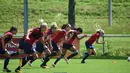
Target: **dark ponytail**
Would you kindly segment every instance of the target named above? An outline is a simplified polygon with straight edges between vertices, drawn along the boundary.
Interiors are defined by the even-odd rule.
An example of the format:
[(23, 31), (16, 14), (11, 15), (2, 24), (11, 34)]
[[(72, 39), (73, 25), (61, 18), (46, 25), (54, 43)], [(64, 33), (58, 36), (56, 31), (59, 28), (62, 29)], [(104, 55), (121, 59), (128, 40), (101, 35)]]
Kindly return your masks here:
[(17, 31), (17, 28), (12, 26), (9, 31), (9, 32), (16, 31)]
[(63, 24), (61, 27), (61, 29), (66, 29), (67, 25), (68, 24)]
[(82, 33), (83, 31), (83, 29), (79, 27), (80, 28), (75, 28), (73, 29)]
[(63, 24), (61, 28), (62, 29), (66, 29), (66, 27), (71, 27), (71, 25), (69, 24)]

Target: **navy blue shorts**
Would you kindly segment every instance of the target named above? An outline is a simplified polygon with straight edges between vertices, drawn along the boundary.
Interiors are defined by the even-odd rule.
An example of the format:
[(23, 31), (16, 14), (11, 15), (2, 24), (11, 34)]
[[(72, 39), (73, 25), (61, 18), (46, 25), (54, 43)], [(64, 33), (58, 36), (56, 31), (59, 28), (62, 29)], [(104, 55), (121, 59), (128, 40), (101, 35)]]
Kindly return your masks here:
[(51, 41), (53, 49), (53, 51), (60, 51), (59, 47), (58, 47), (57, 43), (56, 43), (52, 41)]
[(25, 44), (24, 39), (20, 39), (19, 43), (19, 47), (18, 48), (23, 50), (24, 48), (24, 42)]
[(69, 49), (73, 47), (73, 45), (71, 44), (63, 43), (63, 44), (62, 48), (67, 49)]
[(41, 42), (37, 42), (36, 45), (35, 51), (36, 50), (38, 52), (43, 53), (44, 50), (47, 50), (47, 47), (42, 44)]
[(24, 50), (24, 53), (27, 54), (32, 54), (36, 51), (32, 48), (32, 44), (30, 44), (26, 42), (24, 42), (24, 48), (23, 46)]
[(1, 48), (0, 49), (0, 54), (4, 54), (8, 51), (6, 51)]
[(85, 44), (86, 48), (89, 49), (93, 49), (95, 48), (86, 41)]
[(1, 43), (0, 46), (0, 54), (4, 54), (8, 51), (3, 50), (2, 45)]

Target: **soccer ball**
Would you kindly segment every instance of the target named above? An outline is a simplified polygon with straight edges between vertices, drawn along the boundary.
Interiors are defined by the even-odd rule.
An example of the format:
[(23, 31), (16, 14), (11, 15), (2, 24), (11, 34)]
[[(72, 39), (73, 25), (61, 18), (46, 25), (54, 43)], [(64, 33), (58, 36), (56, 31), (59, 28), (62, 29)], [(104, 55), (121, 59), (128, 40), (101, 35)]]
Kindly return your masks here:
[(130, 61), (130, 57), (129, 56), (127, 60), (128, 60), (129, 63)]

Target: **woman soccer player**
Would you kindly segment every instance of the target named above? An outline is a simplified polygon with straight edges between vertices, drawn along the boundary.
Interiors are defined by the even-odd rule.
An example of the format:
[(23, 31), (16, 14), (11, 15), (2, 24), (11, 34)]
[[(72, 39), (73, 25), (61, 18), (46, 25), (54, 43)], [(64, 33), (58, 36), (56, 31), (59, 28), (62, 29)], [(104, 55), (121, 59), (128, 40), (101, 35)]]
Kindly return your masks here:
[(13, 54), (10, 54), (6, 48), (7, 43), (11, 43), (15, 45), (16, 47), (17, 45), (13, 43), (12, 39), (13, 37), (17, 32), (17, 28), (15, 27), (11, 27), (10, 30), (4, 33), (1, 38), (0, 45), (0, 54), (4, 56), (5, 56), (4, 64), (3, 71), (7, 72), (11, 72), (12, 71), (8, 69), (8, 66), (7, 68), (10, 58), (10, 56), (13, 56)]
[(75, 39), (76, 38), (80, 39), (79, 40), (87, 36), (85, 35), (80, 38), (78, 38), (78, 34), (81, 34), (83, 32), (82, 28), (76, 28), (75, 30), (71, 30), (71, 25), (67, 24), (69, 25), (66, 25), (66, 30), (68, 30), (67, 38), (64, 42), (62, 47), (63, 49), (62, 48), (62, 53), (60, 57), (58, 57), (56, 61), (55, 60), (54, 64), (51, 65), (54, 67), (55, 67), (55, 66), (60, 59), (64, 57), (68, 49), (69, 50), (73, 52), (70, 56), (69, 56), (66, 58), (65, 59), (68, 64), (68, 60), (73, 57), (77, 55), (78, 54), (78, 50), (74, 47), (76, 46), (72, 46), (74, 45), (72, 44)]
[[(41, 61), (44, 62), (44, 58), (45, 58), (46, 53), (50, 53), (50, 50), (52, 50), (52, 47), (50, 42), (52, 41), (50, 40), (52, 36), (53, 37), (55, 35), (56, 32), (58, 27), (57, 24), (52, 24), (50, 29), (49, 29), (44, 33), (45, 35), (43, 37), (44, 38), (45, 46), (42, 45), (42, 43), (40, 41), (37, 41), (35, 45), (37, 46), (34, 48), (36, 51), (40, 59), (41, 58)], [(32, 63), (34, 60), (32, 60), (28, 64), (31, 66), (32, 66)], [(48, 49), (48, 48), (50, 48)], [(51, 49), (49, 50), (49, 49)]]
[(97, 32), (93, 34), (85, 43), (87, 50), (87, 51), (84, 55), (82, 60), (81, 63), (85, 63), (85, 58), (86, 60), (88, 56), (91, 55), (95, 55), (96, 53), (96, 52), (93, 46), (92, 45), (96, 40), (96, 43), (101, 44), (105, 43), (103, 42), (99, 42), (99, 37), (103, 37), (104, 33), (105, 32), (101, 29), (100, 29), (96, 31)]
[[(21, 65), (16, 68), (15, 71), (15, 72), (20, 73), (21, 66), (22, 68), (25, 64), (26, 66), (26, 63), (30, 60), (34, 60), (38, 58), (38, 56), (35, 52), (35, 51), (32, 47), (33, 44), (39, 39), (42, 43), (43, 46), (44, 44), (44, 40), (42, 38), (43, 34), (44, 36), (43, 31), (44, 33), (47, 29), (47, 25), (48, 24), (45, 23), (41, 24), (39, 28), (35, 28), (31, 30), (29, 31), (31, 32), (28, 32), (25, 39), (24, 40), (24, 44), (22, 48), (23, 48), (25, 54), (27, 54), (27, 57), (22, 58), (21, 63)], [(30, 56), (31, 55), (33, 56)]]
[(52, 52), (53, 53), (49, 56), (46, 56), (45, 60), (46, 59), (45, 61), (44, 59), (44, 61), (41, 65), (42, 68), (48, 68), (46, 64), (50, 59), (50, 58), (54, 56), (58, 56), (62, 54), (61, 53), (59, 46), (58, 48), (58, 43), (65, 38), (66, 34), (66, 30), (64, 29), (58, 29), (57, 28), (56, 33), (51, 39), (52, 49), (53, 47)]

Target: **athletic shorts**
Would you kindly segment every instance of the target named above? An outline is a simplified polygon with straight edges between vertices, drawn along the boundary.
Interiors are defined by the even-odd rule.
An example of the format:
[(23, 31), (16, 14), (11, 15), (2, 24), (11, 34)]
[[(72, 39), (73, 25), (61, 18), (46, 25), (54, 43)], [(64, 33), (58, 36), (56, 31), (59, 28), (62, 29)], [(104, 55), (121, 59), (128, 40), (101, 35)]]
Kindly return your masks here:
[(24, 47), (23, 47), (24, 49), (24, 53), (27, 54), (33, 54), (35, 51), (32, 46), (33, 45), (26, 42), (24, 42)]
[(4, 54), (8, 51), (6, 51), (2, 48), (2, 44), (0, 42), (0, 54)]
[(85, 44), (86, 48), (89, 49), (93, 49), (95, 48), (86, 41)]
[(73, 47), (73, 45), (71, 44), (63, 43), (63, 44), (62, 48), (67, 49), (69, 49)]
[(59, 47), (58, 47), (57, 43), (56, 43), (52, 41), (51, 41), (53, 49), (53, 51), (60, 51)]
[(37, 42), (36, 45), (35, 51), (36, 50), (38, 52), (43, 53), (44, 50), (47, 50), (47, 46), (44, 46), (41, 42)]
[(24, 39), (20, 39), (19, 44), (19, 45), (18, 49), (22, 49), (23, 51), (24, 47), (24, 42), (25, 44)]
[(0, 54), (4, 54), (8, 51), (6, 51), (1, 48), (0, 49)]

